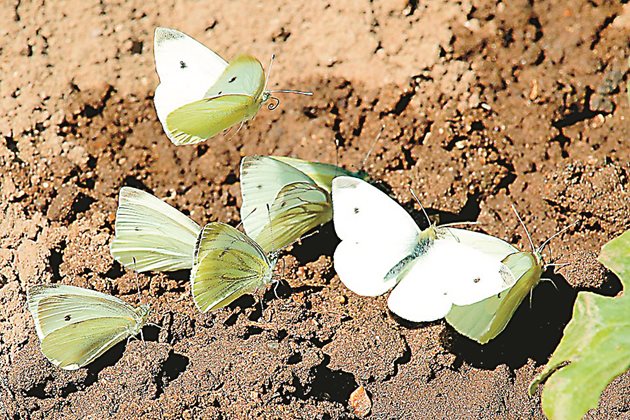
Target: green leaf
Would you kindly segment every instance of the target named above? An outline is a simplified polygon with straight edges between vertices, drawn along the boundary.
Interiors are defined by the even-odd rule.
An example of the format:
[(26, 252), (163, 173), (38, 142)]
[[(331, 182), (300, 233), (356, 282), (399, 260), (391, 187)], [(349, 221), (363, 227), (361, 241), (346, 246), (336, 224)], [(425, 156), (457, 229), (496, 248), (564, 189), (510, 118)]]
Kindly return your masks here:
[[(542, 409), (549, 419), (581, 419), (589, 409), (596, 408), (601, 394), (608, 384), (615, 378), (630, 368), (630, 297), (626, 292), (617, 297), (607, 297), (589, 292), (580, 292), (577, 297), (572, 318), (565, 329), (563, 338), (543, 371), (530, 385), (529, 391), (530, 395), (535, 392), (539, 384), (547, 380), (542, 394)], [(628, 288), (630, 280), (630, 231), (626, 231), (619, 237), (604, 245), (598, 261), (615, 273), (621, 280), (625, 292)]]

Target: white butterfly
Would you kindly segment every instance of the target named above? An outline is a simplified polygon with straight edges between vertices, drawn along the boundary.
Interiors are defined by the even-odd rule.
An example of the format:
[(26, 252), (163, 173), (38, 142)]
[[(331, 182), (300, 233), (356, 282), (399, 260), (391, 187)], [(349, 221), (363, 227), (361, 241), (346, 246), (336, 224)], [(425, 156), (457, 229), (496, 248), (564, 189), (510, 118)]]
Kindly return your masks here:
[(460, 229), (433, 226), (421, 231), (408, 213), (393, 200), (373, 186), (357, 178), (342, 176), (334, 179), (332, 193), (334, 227), (341, 241), (334, 254), (334, 266), (342, 282), (352, 291), (362, 296), (377, 296), (396, 286), (388, 298), (389, 309), (402, 318), (416, 322), (436, 320), (445, 316), (453, 304), (465, 305), (477, 302), (496, 294), (509, 287), (516, 281), (507, 267), (501, 262), (503, 258), (518, 251), (502, 240), (483, 234)]
[(28, 308), (33, 317), (42, 352), (54, 365), (67, 370), (75, 370), (90, 363), (116, 344), (125, 339), (139, 334), (147, 320), (149, 313), (149, 305), (141, 305), (137, 308), (115, 297), (91, 290), (72, 286), (55, 284), (33, 286), (28, 291)]

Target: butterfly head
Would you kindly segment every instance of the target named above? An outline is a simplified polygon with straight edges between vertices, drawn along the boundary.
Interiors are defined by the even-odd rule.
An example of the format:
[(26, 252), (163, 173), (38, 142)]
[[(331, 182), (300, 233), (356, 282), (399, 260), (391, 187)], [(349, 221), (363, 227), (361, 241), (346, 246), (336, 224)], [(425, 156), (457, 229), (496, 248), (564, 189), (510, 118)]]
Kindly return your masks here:
[(546, 270), (547, 268), (555, 266), (561, 264), (547, 264), (544, 259), (543, 251), (551, 241), (551, 240), (555, 238), (577, 224), (577, 221), (569, 225), (557, 232), (546, 240), (539, 246), (535, 247), (533, 243), (532, 238), (524, 223), (521, 218), (516, 209), (514, 205), (511, 205), (514, 211), (518, 220), (525, 231), (526, 234), (531, 247), (531, 253), (535, 259), (537, 265)]
[(139, 322), (137, 323), (140, 327), (145, 325), (147, 321), (150, 314), (150, 305), (148, 304), (142, 304), (136, 308), (135, 311), (138, 317)]

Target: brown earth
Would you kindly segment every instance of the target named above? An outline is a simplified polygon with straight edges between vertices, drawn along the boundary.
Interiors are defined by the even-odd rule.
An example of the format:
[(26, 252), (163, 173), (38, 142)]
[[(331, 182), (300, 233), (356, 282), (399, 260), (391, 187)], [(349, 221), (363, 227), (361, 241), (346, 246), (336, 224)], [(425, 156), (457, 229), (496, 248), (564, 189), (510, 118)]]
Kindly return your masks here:
[[(558, 343), (579, 289), (616, 295), (621, 284), (595, 261), (601, 246), (629, 227), (630, 109), (625, 91), (630, 27), (630, 4), (616, 1), (462, 1), (317, 2), (253, 1), (100, 2), (76, 0), (41, 2), (13, 0), (0, 4), (0, 152), (1, 172), (0, 271), (0, 412), (11, 418), (136, 418), (336, 418), (353, 416), (348, 398), (362, 384), (372, 400), (372, 418), (542, 418), (539, 395), (528, 397), (526, 389)], [(109, 255), (118, 191), (124, 185), (138, 186), (164, 198), (202, 224), (216, 220), (238, 224), (240, 200), (238, 166), (242, 155), (282, 154), (358, 168), (382, 124), (386, 127), (366, 169), (416, 216), (410, 186), (442, 221), (478, 220), (483, 230), (527, 249), (527, 243), (509, 205), (515, 203), (538, 244), (569, 223), (578, 223), (552, 244), (553, 256), (573, 264), (549, 275), (558, 287), (544, 283), (534, 291), (531, 307), (524, 303), (504, 333), (485, 347), (463, 338), (442, 321), (419, 325), (404, 324), (387, 312), (386, 297), (362, 298), (347, 291), (335, 275), (330, 259), (337, 240), (330, 225), (285, 255), (286, 270), (276, 293), (267, 290), (261, 303), (248, 295), (226, 309), (199, 315), (190, 299), (187, 273), (140, 275), (142, 300), (152, 304), (152, 320), (163, 328), (145, 327), (145, 340), (119, 344), (89, 367), (71, 373), (53, 367), (42, 355), (24, 297), (28, 285), (59, 282), (97, 289), (138, 304), (133, 273), (124, 271)], [(275, 86), (313, 90), (314, 97), (283, 96), (279, 110), (263, 112), (236, 136), (190, 147), (175, 147), (167, 140), (155, 115), (151, 97), (158, 80), (153, 65), (152, 36), (157, 25), (181, 29), (228, 58), (247, 50), (265, 61), (274, 51), (278, 56), (271, 79)], [(590, 418), (618, 418), (630, 413), (630, 374), (624, 374), (609, 386)]]

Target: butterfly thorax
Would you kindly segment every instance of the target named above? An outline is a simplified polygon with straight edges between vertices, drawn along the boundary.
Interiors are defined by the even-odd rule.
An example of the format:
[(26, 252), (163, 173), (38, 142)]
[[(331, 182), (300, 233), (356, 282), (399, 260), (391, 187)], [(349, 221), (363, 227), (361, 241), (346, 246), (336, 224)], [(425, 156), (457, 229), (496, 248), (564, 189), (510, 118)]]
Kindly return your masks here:
[(147, 322), (150, 312), (150, 306), (147, 304), (143, 304), (133, 310), (135, 311), (137, 324), (134, 328), (134, 331), (131, 331), (132, 335), (139, 333), (139, 332)]
[(412, 266), (412, 262), (427, 252), (432, 245), (437, 236), (437, 231), (434, 225), (431, 225), (430, 227), (420, 232), (417, 237), (417, 241), (414, 246), (411, 252), (391, 268), (385, 276), (385, 280), (389, 280), (396, 277), (400, 277), (402, 273)]
[(531, 289), (536, 286), (539, 282), (544, 270), (544, 265), (542, 257), (539, 252), (527, 252), (517, 252), (506, 257), (502, 262), (511, 272), (517, 282), (522, 282), (531, 283), (527, 286)]

